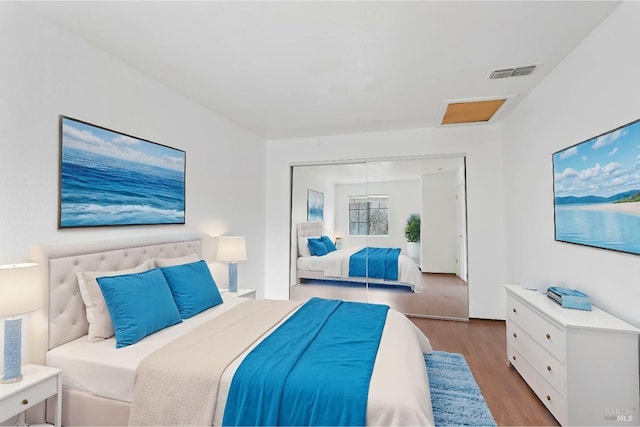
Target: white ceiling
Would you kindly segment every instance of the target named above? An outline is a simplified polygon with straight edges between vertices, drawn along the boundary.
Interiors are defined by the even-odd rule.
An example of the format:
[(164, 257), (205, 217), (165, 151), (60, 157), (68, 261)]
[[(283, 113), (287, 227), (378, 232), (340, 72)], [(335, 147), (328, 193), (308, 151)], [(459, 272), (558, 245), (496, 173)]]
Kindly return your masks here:
[[(554, 69), (620, 3), (609, 1), (445, 1), (308, 2), (257, 1), (143, 1), (137, 2), (45, 1), (24, 3), (30, 8), (132, 65), (179, 92), (262, 137), (270, 139), (420, 127), (439, 126), (446, 101), (505, 97), (514, 97), (499, 117), (504, 116)], [(533, 75), (497, 80), (487, 79), (492, 69), (530, 64), (539, 65)]]

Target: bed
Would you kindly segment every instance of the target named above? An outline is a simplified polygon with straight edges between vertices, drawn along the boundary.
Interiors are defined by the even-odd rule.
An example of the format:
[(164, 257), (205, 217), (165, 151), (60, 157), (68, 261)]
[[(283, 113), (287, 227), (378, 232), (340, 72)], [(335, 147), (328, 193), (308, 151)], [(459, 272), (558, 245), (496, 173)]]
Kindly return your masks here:
[[(117, 271), (138, 266), (150, 259), (177, 260), (200, 256), (203, 236), (197, 235), (180, 235), (86, 244), (63, 245), (37, 248), (36, 253), (43, 273), (44, 308), (31, 316), (31, 358), (33, 362), (61, 368), (63, 372), (63, 425), (127, 425), (135, 413), (134, 424), (201, 424), (182, 421), (169, 412), (160, 419), (146, 418), (149, 412), (160, 410), (162, 399), (174, 400), (169, 396), (162, 396), (162, 386), (149, 392), (140, 385), (148, 378), (145, 369), (150, 369), (148, 361), (167, 349), (186, 345), (191, 348), (191, 341), (206, 342), (196, 332), (217, 330), (224, 335), (246, 335), (233, 332), (224, 325), (235, 322), (233, 316), (243, 318), (260, 310), (288, 306), (265, 327), (266, 333), (255, 332), (258, 336), (235, 356), (224, 366), (218, 379), (217, 396), (209, 403), (213, 415), (206, 424), (222, 425), (227, 400), (238, 371), (255, 348), (276, 334), (281, 324), (285, 324), (304, 309), (290, 301), (251, 300), (225, 295), (222, 303), (143, 338), (136, 343), (116, 349), (116, 338), (112, 337), (93, 342), (88, 341), (89, 322), (77, 280), (78, 272), (103, 271)], [(428, 379), (422, 354), (432, 351), (428, 339), (403, 315), (389, 309), (384, 325), (371, 376), (366, 408), (366, 423), (374, 425), (433, 425)], [(171, 363), (172, 372), (151, 381), (167, 381), (175, 376), (189, 376), (173, 367), (198, 365), (194, 362)], [(218, 341), (208, 345), (214, 348), (213, 353), (232, 352), (228, 348), (236, 345), (233, 341), (223, 345)], [(141, 410), (141, 390), (150, 394), (152, 407)], [(186, 391), (203, 389), (195, 382), (181, 385)], [(186, 396), (192, 405), (203, 406), (194, 396)], [(46, 419), (53, 420), (52, 405), (48, 405)]]
[(320, 237), (323, 233), (323, 227), (321, 222), (306, 222), (296, 224), (297, 240), (296, 275), (298, 282), (302, 282), (306, 279), (338, 281), (348, 282), (382, 284), (388, 286), (408, 287), (414, 292), (421, 292), (426, 289), (426, 285), (423, 281), (421, 272), (415, 262), (404, 253), (399, 252), (397, 268), (398, 272), (397, 280), (391, 280), (380, 278), (350, 276), (350, 257), (364, 248), (354, 247), (339, 249), (322, 256), (312, 256), (304, 251), (304, 246), (308, 244), (306, 239), (313, 237)]

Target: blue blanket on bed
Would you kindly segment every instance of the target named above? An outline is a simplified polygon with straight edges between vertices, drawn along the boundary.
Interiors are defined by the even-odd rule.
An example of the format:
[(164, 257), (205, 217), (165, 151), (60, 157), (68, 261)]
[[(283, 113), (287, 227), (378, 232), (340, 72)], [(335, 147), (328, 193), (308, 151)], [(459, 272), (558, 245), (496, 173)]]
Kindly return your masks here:
[(388, 309), (385, 305), (368, 304), (313, 298), (249, 353), (237, 370), (233, 378), (226, 404), (223, 425), (283, 425), (287, 426), (298, 425), (365, 425), (369, 384)]
[(351, 255), (349, 262), (349, 276), (356, 277), (363, 277), (378, 278), (386, 280), (398, 280), (398, 260), (400, 252), (400, 248), (388, 248), (366, 247), (361, 250)]

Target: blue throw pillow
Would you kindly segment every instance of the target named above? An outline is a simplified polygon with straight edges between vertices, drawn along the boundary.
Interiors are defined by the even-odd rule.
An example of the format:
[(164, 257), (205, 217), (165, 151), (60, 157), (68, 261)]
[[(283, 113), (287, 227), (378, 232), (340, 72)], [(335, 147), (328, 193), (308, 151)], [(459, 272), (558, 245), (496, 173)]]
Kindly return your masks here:
[(327, 252), (332, 252), (337, 250), (337, 249), (334, 244), (328, 236), (324, 235), (321, 238), (321, 240), (325, 245), (327, 249)]
[(222, 303), (223, 301), (216, 284), (205, 261), (201, 260), (196, 262), (174, 266), (160, 268), (166, 279), (176, 304), (183, 319), (189, 318), (209, 308)]
[(101, 277), (97, 279), (111, 317), (116, 339), (116, 349), (136, 343), (146, 336), (172, 325), (183, 322), (166, 280), (160, 269), (153, 269), (145, 272), (111, 277)]
[(326, 255), (328, 253), (326, 245), (322, 241), (320, 238), (316, 239), (310, 239), (312, 238), (308, 239), (308, 244), (310, 249), (311, 255), (320, 256)]

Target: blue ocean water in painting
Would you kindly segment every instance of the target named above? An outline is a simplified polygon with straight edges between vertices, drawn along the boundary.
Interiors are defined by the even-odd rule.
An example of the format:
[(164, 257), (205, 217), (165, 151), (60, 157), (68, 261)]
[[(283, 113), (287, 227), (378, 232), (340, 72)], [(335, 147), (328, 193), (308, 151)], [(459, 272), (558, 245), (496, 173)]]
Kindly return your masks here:
[(632, 253), (640, 255), (640, 216), (626, 213), (587, 209), (582, 208), (583, 205), (556, 206), (555, 214), (556, 230), (556, 239), (562, 241)]
[(184, 223), (184, 176), (182, 172), (124, 160), (79, 150), (64, 146), (62, 154), (61, 199), (61, 227), (77, 227), (81, 226)]

